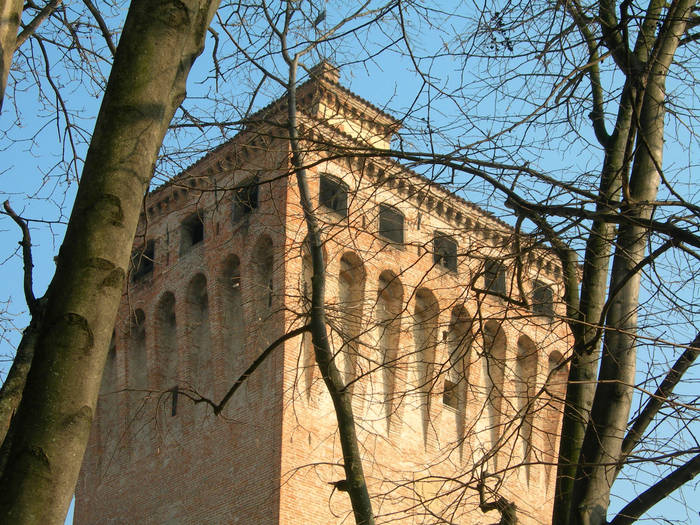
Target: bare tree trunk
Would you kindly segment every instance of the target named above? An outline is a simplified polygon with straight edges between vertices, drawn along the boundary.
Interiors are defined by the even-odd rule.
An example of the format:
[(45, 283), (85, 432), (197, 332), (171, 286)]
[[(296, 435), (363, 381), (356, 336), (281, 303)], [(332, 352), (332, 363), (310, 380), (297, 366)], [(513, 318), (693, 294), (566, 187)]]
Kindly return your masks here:
[(312, 259), (311, 333), (316, 360), (334, 405), (342, 451), (346, 479), (340, 483), (349, 494), (356, 525), (374, 525), (374, 517), (362, 465), (361, 455), (358, 443), (352, 406), (352, 392), (345, 386), (342, 375), (336, 365), (326, 328), (325, 301), (325, 286), (326, 274), (320, 232), (312, 207), (299, 144), (296, 116), (296, 99), (295, 95), (297, 60), (289, 57), (284, 50), (290, 69), (288, 89), (288, 129), (292, 153), (292, 163), (295, 170), (308, 232), (309, 247)]
[[(575, 482), (571, 508), (572, 522), (584, 525), (605, 524), (611, 486), (621, 454), (621, 447), (627, 426), (633, 391), (636, 360), (636, 333), (640, 278), (638, 264), (644, 257), (647, 244), (647, 232), (645, 228), (627, 222), (622, 224), (618, 233), (610, 286), (610, 306), (606, 319), (606, 328), (599, 380), (591, 413), (591, 417), (581, 451), (579, 474)], [(665, 87), (666, 75), (694, 4), (694, 0), (683, 0), (671, 5), (654, 52), (651, 57), (646, 86), (639, 111), (635, 116), (638, 120), (637, 147), (627, 193), (624, 197), (622, 212), (628, 216), (648, 219), (653, 211), (650, 202), (656, 198), (660, 177), (663, 147)]]
[(155, 159), (172, 116), (184, 97), (186, 78), (195, 59), (202, 51), (207, 27), (218, 4), (217, 0), (134, 0), (129, 10), (85, 164), (76, 200), (57, 262), (56, 272), (47, 292), (45, 310), (38, 330), (34, 358), (21, 401), (11, 430), (14, 436), (6, 468), (0, 480), (0, 522), (20, 524), (62, 524), (73, 492), (88, 438), (116, 313), (122, 294), (130, 252), (143, 198), (152, 174)]
[(25, 330), (19, 345), (11, 367), (5, 381), (0, 389), (0, 438), (2, 442), (0, 449), (0, 477), (3, 474), (11, 446), (12, 440), (8, 435), (9, 428), (21, 400), (27, 376), (31, 366), (37, 335), (37, 329), (33, 321)]
[[(601, 324), (607, 291), (608, 271), (613, 241), (616, 233), (616, 227), (602, 218), (594, 219), (587, 241), (583, 264), (580, 297), (575, 305), (567, 297), (567, 310), (574, 339), (573, 357), (570, 368), (562, 426), (557, 474), (555, 501), (553, 509), (553, 523), (561, 525), (568, 523), (572, 490), (578, 466), (579, 455), (595, 394), (595, 382), (600, 356)], [(628, 83), (623, 90), (613, 132), (609, 135), (605, 128), (604, 111), (600, 84), (598, 47), (593, 36), (582, 19), (582, 15), (572, 6), (569, 10), (582, 36), (588, 43), (592, 67), (588, 70), (593, 108), (591, 117), (596, 136), (605, 152), (597, 203), (596, 212), (601, 215), (617, 211), (611, 208), (620, 198), (622, 178), (629, 172), (628, 150), (634, 139), (634, 127), (632, 121), (634, 99), (636, 91)]]
[[(570, 365), (560, 442), (555, 497), (553, 509), (553, 523), (563, 525), (567, 524), (570, 510), (570, 496), (577, 471), (580, 448), (583, 441), (595, 393), (595, 381), (600, 353), (600, 323), (606, 296), (609, 264), (612, 244), (616, 231), (615, 226), (599, 218), (593, 221), (584, 256), (580, 296), (578, 294), (578, 280), (575, 267), (568, 271), (566, 282), (566, 295), (567, 313), (574, 338), (573, 358)], [(596, 208), (598, 214), (610, 213), (610, 206), (619, 201), (622, 175), (629, 171), (626, 150), (630, 143), (633, 92), (627, 85), (623, 91), (613, 133), (609, 135), (605, 123), (605, 104), (600, 77), (599, 41), (596, 34), (592, 32), (578, 4), (568, 3), (565, 8), (573, 20), (588, 48), (590, 65), (586, 72), (589, 80), (592, 106), (590, 116), (595, 134), (605, 153)]]
[(16, 44), (19, 25), (23, 9), (23, 0), (0, 0), (0, 112), (2, 109), (2, 104), (4, 99), (9, 73)]
[[(581, 284), (580, 298), (577, 305), (571, 305), (572, 300), (567, 300), (568, 316), (575, 321), (570, 323), (574, 337), (573, 359), (570, 366), (560, 443), (556, 493), (553, 514), (553, 523), (562, 525), (568, 522), (570, 498), (578, 466), (579, 455), (594, 398), (600, 353), (600, 324), (607, 291), (608, 271), (612, 245), (616, 229), (613, 225), (599, 218), (592, 225), (586, 246)], [(602, 214), (609, 212), (610, 204), (619, 200), (622, 174), (628, 170), (625, 164), (626, 144), (629, 136), (632, 110), (629, 98), (624, 96), (618, 115), (615, 131), (606, 143), (606, 153), (599, 191), (599, 201), (596, 211)]]

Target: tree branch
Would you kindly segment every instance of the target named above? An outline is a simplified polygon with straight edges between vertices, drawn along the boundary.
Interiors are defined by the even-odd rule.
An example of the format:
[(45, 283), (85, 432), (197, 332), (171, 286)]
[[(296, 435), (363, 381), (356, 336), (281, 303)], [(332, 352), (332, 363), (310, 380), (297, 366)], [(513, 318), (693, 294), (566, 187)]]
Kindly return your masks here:
[(700, 453), (683, 465), (639, 495), (619, 512), (609, 525), (628, 525), (633, 523), (644, 513), (681, 486), (694, 478), (700, 471)]
[[(326, 329), (325, 291), (326, 273), (320, 231), (312, 205), (298, 135), (296, 96), (296, 77), (299, 54), (292, 58), (288, 52), (285, 32), (280, 36), (283, 56), (289, 68), (289, 75), (287, 95), (288, 101), (288, 121), (287, 125), (292, 156), (292, 167), (296, 175), (300, 198), (308, 233), (309, 244), (312, 260), (312, 291), (311, 312), (312, 340), (316, 361), (334, 406), (343, 455), (344, 471), (356, 525), (375, 525), (374, 516), (362, 464), (362, 457), (359, 448), (352, 405), (352, 393), (346, 386), (335, 362), (335, 358)], [(289, 10), (287, 16), (291, 16)]]
[(17, 50), (27, 39), (33, 35), (41, 23), (49, 17), (62, 2), (62, 0), (50, 0), (28, 24), (23, 29), (17, 36), (14, 49)]
[(113, 57), (115, 56), (116, 52), (116, 47), (112, 39), (111, 34), (108, 27), (99, 11), (92, 2), (91, 0), (83, 0), (83, 2), (95, 19), (102, 34)]
[(310, 325), (304, 325), (304, 326), (290, 331), (279, 337), (264, 350), (243, 373), (236, 381), (222, 399), (219, 404), (213, 406), (215, 415), (219, 415), (227, 403), (240, 386), (243, 384), (264, 361), (275, 348), (287, 340), (297, 336), (312, 329)]
[(566, 9), (572, 17), (579, 31), (587, 44), (589, 55), (589, 62), (590, 66), (586, 70), (590, 83), (591, 95), (593, 106), (590, 116), (595, 135), (601, 145), (607, 148), (610, 144), (611, 138), (605, 126), (605, 118), (604, 99), (602, 86), (600, 78), (600, 71), (599, 64), (601, 59), (598, 52), (599, 43), (589, 28), (583, 15), (581, 7), (578, 1), (565, 2)]
[(643, 217), (634, 217), (620, 213), (600, 213), (595, 211), (582, 208), (576, 208), (563, 205), (540, 205), (529, 203), (528, 204), (518, 203), (522, 206), (527, 206), (534, 212), (539, 214), (556, 216), (561, 217), (578, 217), (591, 220), (598, 219), (611, 224), (632, 224), (659, 233), (669, 235), (674, 241), (685, 243), (696, 248), (700, 248), (700, 237), (688, 229), (679, 227), (669, 221), (665, 222)]
[(13, 433), (10, 432), (12, 420), (21, 400), (22, 394), (26, 383), (26, 379), (32, 363), (38, 333), (37, 328), (37, 319), (33, 319), (29, 326), (24, 331), (11, 367), (4, 382), (0, 388), (0, 444), (0, 477), (3, 474), (13, 439)]
[(485, 491), (485, 481), (486, 473), (484, 473), (476, 486), (479, 493), (479, 509), (485, 513), (496, 510), (500, 513), (501, 518), (497, 525), (518, 525), (516, 504), (497, 494), (494, 501), (490, 502), (486, 502)]
[(689, 369), (700, 353), (700, 332), (695, 339), (683, 353), (670, 370), (654, 394), (648, 401), (623, 440), (622, 451), (618, 468), (618, 474), (629, 455), (639, 442), (647, 428), (685, 373)]
[(28, 308), (32, 318), (38, 315), (38, 304), (33, 291), (33, 263), (31, 251), (31, 238), (29, 229), (26, 221), (19, 216), (10, 206), (9, 200), (6, 200), (3, 205), (7, 215), (11, 217), (15, 223), (19, 226), (22, 232), (22, 239), (19, 243), (22, 247), (23, 262), (24, 268), (24, 293)]

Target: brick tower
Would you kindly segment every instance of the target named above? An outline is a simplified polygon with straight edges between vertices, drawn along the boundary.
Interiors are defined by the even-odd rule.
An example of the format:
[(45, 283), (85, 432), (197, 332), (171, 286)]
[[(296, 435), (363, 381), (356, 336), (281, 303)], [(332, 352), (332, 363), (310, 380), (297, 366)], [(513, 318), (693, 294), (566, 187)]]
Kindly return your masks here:
[[(566, 370), (563, 362), (572, 341), (563, 321), (561, 270), (552, 254), (506, 224), (386, 156), (350, 155), (348, 150), (387, 149), (399, 122), (340, 85), (337, 71), (323, 62), (297, 91), (300, 128), (316, 215), (322, 227), (327, 277), (328, 326), (337, 363), (351, 389), (365, 469), (377, 523), (493, 523), (499, 516), (479, 510), (478, 481), (485, 478), (487, 501), (500, 497), (516, 503), (519, 523), (546, 524), (550, 518), (554, 484), (556, 446)], [(284, 98), (258, 112), (241, 133), (147, 196), (135, 244), (134, 261), (104, 373), (98, 412), (76, 492), (76, 524), (330, 524), (353, 523), (348, 497), (328, 484), (343, 477), (342, 458), (332, 404), (319, 375), (308, 334), (290, 338), (277, 347), (236, 392), (218, 417), (200, 397), (218, 403), (236, 380), (275, 339), (305, 323), (311, 266), (304, 242), (306, 231), (290, 163), (289, 144), (277, 124), (285, 120)]]

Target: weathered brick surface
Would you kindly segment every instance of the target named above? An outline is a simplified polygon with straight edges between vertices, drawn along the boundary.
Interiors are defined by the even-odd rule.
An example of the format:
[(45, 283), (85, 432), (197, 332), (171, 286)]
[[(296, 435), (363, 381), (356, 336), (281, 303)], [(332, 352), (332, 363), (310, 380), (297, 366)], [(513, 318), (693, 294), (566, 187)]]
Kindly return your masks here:
[[(289, 176), (287, 143), (243, 133), (149, 196), (135, 246), (155, 240), (154, 270), (128, 286), (115, 332), (115, 350), (106, 367), (100, 406), (76, 493), (76, 523), (162, 523), (319, 524), (352, 522), (348, 498), (327, 483), (343, 478), (341, 453), (331, 401), (314, 366), (308, 337), (296, 337), (277, 349), (241, 388), (218, 418), (202, 403), (193, 406), (180, 392), (174, 416), (170, 388), (190, 389), (217, 402), (264, 347), (288, 329), (303, 324), (306, 265), (303, 247), (305, 229), (294, 178)], [(476, 481), (483, 470), (498, 475), (501, 495), (516, 501), (522, 523), (548, 523), (553, 493), (552, 438), (560, 423), (556, 395), (564, 387), (550, 371), (571, 345), (564, 323), (533, 315), (529, 308), (481, 293), (485, 258), (501, 259), (507, 268), (506, 296), (522, 299), (516, 274), (514, 233), (504, 224), (390, 161), (327, 160), (318, 152), (308, 154), (310, 188), (322, 226), (328, 278), (327, 295), (329, 328), (340, 368), (355, 362), (354, 406), (373, 504), (380, 523), (439, 523), (439, 515), (458, 523), (493, 523), (498, 517), (477, 511)], [(349, 142), (348, 132), (381, 145), (382, 116), (326, 78), (312, 103), (317, 115), (333, 116), (336, 128), (301, 119), (309, 136)], [(550, 253), (532, 250), (521, 257), (522, 292), (529, 297), (536, 279), (561, 296), (560, 272)], [(347, 218), (318, 204), (319, 174), (332, 174), (349, 186)], [(404, 245), (392, 247), (378, 231), (378, 204), (391, 204), (405, 216)], [(245, 217), (232, 220), (232, 204), (237, 187), (254, 176), (259, 176), (259, 207)], [(451, 236), (459, 244), (456, 272), (437, 264), (432, 252), (435, 233)], [(204, 218), (204, 241), (182, 251), (182, 222), (195, 212)], [(445, 379), (458, 384), (456, 409), (442, 403)], [(350, 305), (340, 299), (362, 274), (361, 299)], [(392, 368), (382, 367), (390, 333), (396, 346)], [(163, 305), (168, 292), (174, 297), (174, 320)], [(349, 271), (345, 261), (361, 261), (363, 267)], [(363, 107), (374, 116), (366, 121), (357, 116)], [(416, 349), (415, 338), (434, 343)], [(556, 314), (563, 315), (562, 305), (554, 304)], [(455, 347), (463, 358), (449, 357)]]

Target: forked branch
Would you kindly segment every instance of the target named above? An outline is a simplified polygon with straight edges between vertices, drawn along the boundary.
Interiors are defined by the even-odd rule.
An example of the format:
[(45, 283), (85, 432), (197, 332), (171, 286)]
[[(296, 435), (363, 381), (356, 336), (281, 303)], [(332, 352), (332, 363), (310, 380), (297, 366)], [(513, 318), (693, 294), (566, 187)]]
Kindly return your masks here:
[(486, 487), (485, 480), (487, 474), (483, 473), (477, 485), (477, 489), (479, 493), (479, 508), (484, 513), (496, 510), (500, 513), (501, 518), (497, 525), (517, 525), (517, 508), (515, 503), (510, 501), (496, 493), (494, 501), (487, 502), (485, 492)]

